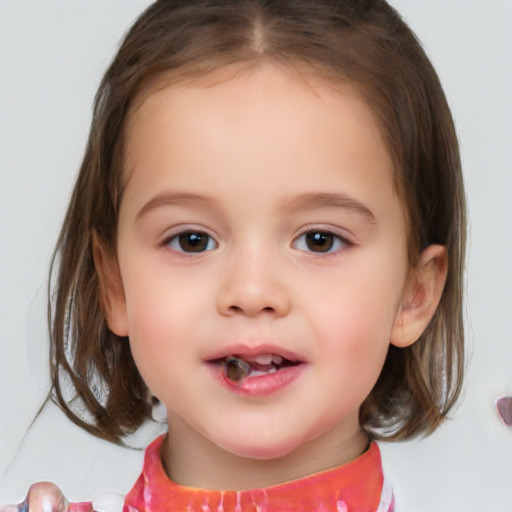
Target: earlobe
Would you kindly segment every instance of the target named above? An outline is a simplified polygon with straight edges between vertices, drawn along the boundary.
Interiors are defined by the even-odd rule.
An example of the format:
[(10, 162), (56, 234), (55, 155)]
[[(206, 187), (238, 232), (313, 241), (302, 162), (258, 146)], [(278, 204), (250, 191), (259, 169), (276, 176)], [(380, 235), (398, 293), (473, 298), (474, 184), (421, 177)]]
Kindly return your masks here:
[(440, 301), (446, 280), (447, 272), (447, 252), (445, 246), (433, 244), (427, 247), (421, 254), (417, 266), (412, 270), (403, 294), (402, 301), (392, 328), (390, 342), (397, 347), (405, 347), (411, 345), (419, 339), (434, 315)]
[(128, 326), (126, 310), (126, 304), (123, 286), (117, 261), (115, 257), (102, 243), (97, 232), (93, 231), (92, 238), (93, 259), (98, 278), (100, 299), (102, 308), (104, 312), (109, 329), (115, 334), (122, 337), (128, 336)]

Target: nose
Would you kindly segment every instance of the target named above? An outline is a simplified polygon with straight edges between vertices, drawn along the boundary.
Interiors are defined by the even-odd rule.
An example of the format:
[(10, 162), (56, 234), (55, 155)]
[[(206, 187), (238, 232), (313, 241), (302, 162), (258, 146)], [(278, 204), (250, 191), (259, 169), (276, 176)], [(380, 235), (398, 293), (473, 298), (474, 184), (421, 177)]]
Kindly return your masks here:
[(231, 316), (240, 315), (251, 317), (268, 314), (278, 317), (287, 315), (291, 306), (291, 299), (284, 275), (277, 266), (268, 253), (254, 252), (250, 255), (241, 255), (226, 268), (218, 296), (217, 303), (218, 310), (221, 314)]

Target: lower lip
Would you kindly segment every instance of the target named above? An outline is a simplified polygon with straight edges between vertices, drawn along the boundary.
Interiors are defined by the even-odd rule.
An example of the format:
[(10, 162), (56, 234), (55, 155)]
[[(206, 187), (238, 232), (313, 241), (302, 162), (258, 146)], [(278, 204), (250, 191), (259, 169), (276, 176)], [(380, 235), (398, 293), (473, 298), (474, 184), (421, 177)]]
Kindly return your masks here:
[(267, 396), (277, 392), (283, 389), (289, 385), (300, 376), (304, 369), (305, 364), (300, 364), (283, 368), (273, 373), (269, 374), (252, 377), (248, 377), (239, 382), (234, 382), (228, 379), (224, 374), (222, 367), (218, 366), (214, 368), (217, 378), (223, 386), (228, 388), (232, 392), (243, 395), (252, 397)]

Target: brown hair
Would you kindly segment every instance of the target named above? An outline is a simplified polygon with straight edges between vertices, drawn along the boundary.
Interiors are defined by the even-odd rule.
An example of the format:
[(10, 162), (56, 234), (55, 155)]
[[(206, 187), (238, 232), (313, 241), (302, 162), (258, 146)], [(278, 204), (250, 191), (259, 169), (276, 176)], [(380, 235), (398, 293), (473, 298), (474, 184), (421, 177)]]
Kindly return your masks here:
[(92, 255), (93, 232), (115, 254), (118, 211), (122, 197), (123, 131), (126, 117), (135, 100), (162, 78), (175, 81), (198, 77), (228, 64), (254, 64), (268, 59), (332, 81), (350, 83), (362, 94), (377, 116), (396, 169), (395, 179), (409, 224), (409, 256), (412, 266), (423, 247), (433, 243), (444, 245), (448, 251), (448, 277), (438, 310), (422, 337), (409, 348), (390, 347), (382, 373), (360, 410), (360, 425), (375, 438), (403, 439), (434, 430), (449, 412), (460, 392), (464, 365), (462, 305), (463, 268), (465, 241), (465, 201), (457, 140), (451, 115), (436, 73), (411, 30), (384, 0), (160, 0), (151, 5), (132, 26), (102, 81), (95, 100), (94, 115), (87, 148), (56, 249), (51, 272), (51, 366), (56, 400), (71, 419), (97, 436), (119, 442), (151, 416), (148, 391), (134, 363), (127, 340), (114, 335), (107, 327)]

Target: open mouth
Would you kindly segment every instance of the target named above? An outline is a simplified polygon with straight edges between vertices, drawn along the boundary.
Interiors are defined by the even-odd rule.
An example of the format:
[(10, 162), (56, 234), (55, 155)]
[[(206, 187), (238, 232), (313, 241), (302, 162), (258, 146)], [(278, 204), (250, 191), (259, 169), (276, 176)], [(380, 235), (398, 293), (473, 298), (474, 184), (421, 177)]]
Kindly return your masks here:
[(234, 354), (214, 361), (213, 362), (221, 367), (226, 378), (233, 383), (240, 383), (248, 378), (258, 377), (272, 374), (289, 367), (299, 365), (301, 361), (293, 361), (276, 354), (266, 354), (249, 357)]

